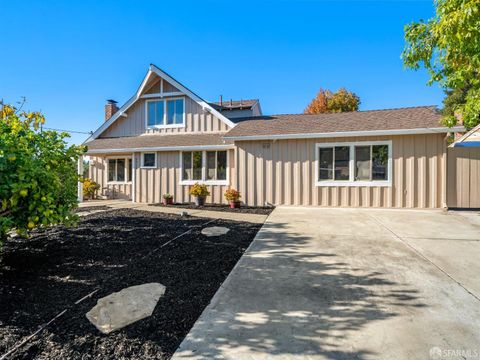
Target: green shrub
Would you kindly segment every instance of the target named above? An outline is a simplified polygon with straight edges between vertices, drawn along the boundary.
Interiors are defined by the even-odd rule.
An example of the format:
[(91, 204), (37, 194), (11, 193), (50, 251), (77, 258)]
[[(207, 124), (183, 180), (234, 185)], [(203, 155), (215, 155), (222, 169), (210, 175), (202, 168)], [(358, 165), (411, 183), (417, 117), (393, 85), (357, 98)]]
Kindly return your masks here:
[(0, 245), (6, 238), (9, 231), (16, 230), (20, 235), (25, 235), (32, 229), (61, 223), (70, 224), (77, 218), (71, 211), (77, 207), (77, 186), (79, 178), (77, 171), (77, 159), (86, 151), (83, 146), (67, 145), (65, 139), (69, 134), (52, 131), (41, 131), (39, 126), (45, 122), (44, 116), (38, 112), (21, 112), (12, 106), (0, 104)]

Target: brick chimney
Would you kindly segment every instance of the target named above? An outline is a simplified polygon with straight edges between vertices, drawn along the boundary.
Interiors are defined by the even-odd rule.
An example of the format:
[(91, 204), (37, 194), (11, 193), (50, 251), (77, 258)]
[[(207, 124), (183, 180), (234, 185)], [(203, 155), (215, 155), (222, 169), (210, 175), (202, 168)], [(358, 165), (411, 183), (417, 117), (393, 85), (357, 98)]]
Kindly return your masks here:
[(118, 109), (117, 105), (117, 101), (110, 99), (108, 99), (106, 104), (105, 107), (105, 121), (109, 120), (117, 111)]

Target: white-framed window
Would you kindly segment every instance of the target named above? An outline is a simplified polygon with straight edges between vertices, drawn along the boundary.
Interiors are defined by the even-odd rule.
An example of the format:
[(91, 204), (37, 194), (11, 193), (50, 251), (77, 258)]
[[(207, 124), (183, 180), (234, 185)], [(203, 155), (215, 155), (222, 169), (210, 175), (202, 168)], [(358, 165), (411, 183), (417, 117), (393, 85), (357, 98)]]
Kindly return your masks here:
[(180, 153), (181, 171), (181, 184), (188, 185), (197, 182), (211, 184), (228, 185), (228, 152), (225, 150), (208, 150), (206, 151), (185, 151)]
[(185, 127), (185, 101), (183, 97), (181, 98), (173, 98), (150, 100), (146, 100), (146, 124), (147, 128), (177, 127)]
[(141, 153), (141, 167), (144, 168), (156, 168), (157, 166), (157, 153), (155, 152), (143, 152), (145, 153)]
[(108, 158), (107, 161), (108, 170), (108, 174), (107, 183), (124, 183), (132, 181), (132, 174), (133, 170), (132, 163), (132, 158), (128, 157), (126, 158)]
[(363, 142), (316, 143), (316, 163), (315, 182), (316, 186), (392, 186), (392, 141), (365, 141)]

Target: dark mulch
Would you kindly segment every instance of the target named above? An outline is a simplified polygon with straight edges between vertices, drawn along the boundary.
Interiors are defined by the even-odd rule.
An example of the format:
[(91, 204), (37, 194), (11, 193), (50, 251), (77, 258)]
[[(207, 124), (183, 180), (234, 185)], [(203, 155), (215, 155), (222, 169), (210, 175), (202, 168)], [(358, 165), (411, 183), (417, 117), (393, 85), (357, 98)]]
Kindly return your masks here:
[[(274, 207), (255, 207), (242, 205), (240, 208), (233, 209), (228, 206), (230, 205), (216, 204), (206, 204), (203, 206), (197, 206), (193, 203), (176, 203), (173, 205), (168, 205), (168, 207), (173, 207), (189, 209), (196, 210), (207, 210), (229, 212), (243, 213), (254, 214), (269, 215), (274, 209)], [(152, 204), (152, 206), (156, 206), (165, 207), (165, 205), (161, 204)]]
[[(94, 214), (83, 218), (77, 228), (54, 227), (43, 233), (35, 233), (29, 240), (11, 239), (5, 244), (3, 262), (0, 266), (0, 356), (10, 347), (65, 308), (97, 287), (102, 288), (92, 299), (86, 300), (48, 328), (34, 341), (23, 347), (11, 358), (18, 359), (169, 359), (258, 231), (261, 225), (234, 221), (217, 220), (211, 225), (228, 226), (232, 230), (223, 237), (207, 238), (200, 234), (201, 226), (210, 220), (202, 218), (184, 218), (173, 215), (124, 209)], [(160, 282), (167, 287), (165, 296), (161, 298), (152, 316), (109, 335), (102, 335), (84, 316), (96, 303), (97, 299), (126, 287), (149, 282)], [(152, 254), (152, 250), (188, 229), (194, 229), (191, 233), (176, 240)]]

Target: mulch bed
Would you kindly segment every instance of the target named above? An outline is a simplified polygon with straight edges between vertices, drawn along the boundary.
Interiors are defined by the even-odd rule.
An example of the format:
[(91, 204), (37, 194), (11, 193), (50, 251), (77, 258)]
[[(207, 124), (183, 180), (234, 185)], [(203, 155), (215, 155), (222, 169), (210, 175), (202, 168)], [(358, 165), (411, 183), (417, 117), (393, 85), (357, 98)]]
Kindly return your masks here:
[[(38, 337), (15, 353), (10, 359), (169, 359), (256, 234), (261, 225), (251, 223), (217, 220), (207, 226), (227, 226), (231, 231), (224, 236), (208, 238), (200, 234), (201, 226), (212, 219), (179, 217), (175, 215), (124, 209), (90, 215), (83, 217), (76, 228), (54, 227), (43, 233), (34, 233), (30, 239), (10, 239), (4, 246), (3, 259), (0, 267), (0, 356), (59, 312), (98, 287), (102, 290), (71, 310), (41, 333)], [(166, 294), (159, 301), (152, 316), (137, 322), (109, 335), (102, 335), (84, 316), (96, 303), (97, 299), (126, 287), (157, 281), (166, 286)], [(151, 251), (189, 229), (193, 231), (153, 253)]]
[[(231, 212), (252, 214), (269, 215), (274, 209), (274, 207), (255, 207), (243, 205), (239, 208), (233, 209), (228, 206), (230, 205), (216, 204), (206, 204), (203, 206), (197, 206), (193, 203), (176, 203), (173, 205), (169, 205), (166, 207), (172, 207), (189, 209), (196, 210), (207, 210), (216, 211)], [(152, 206), (157, 206), (164, 207), (166, 206), (161, 203), (157, 204), (152, 204)]]

